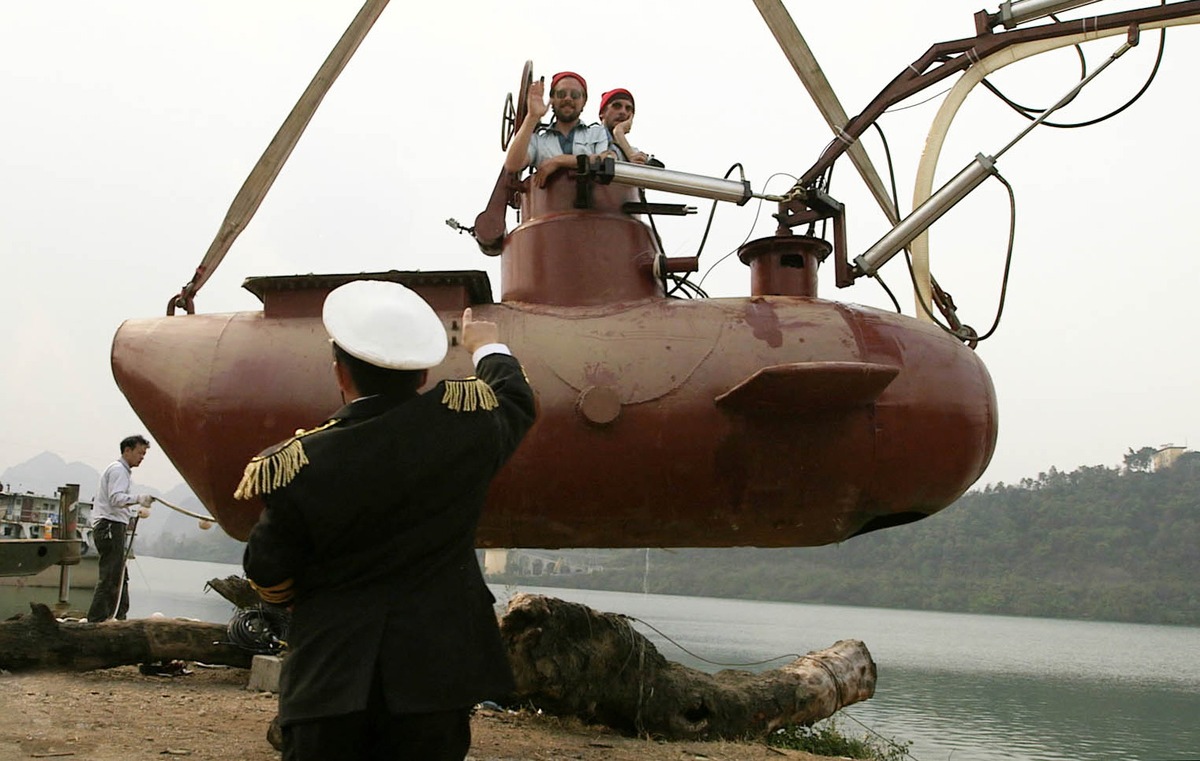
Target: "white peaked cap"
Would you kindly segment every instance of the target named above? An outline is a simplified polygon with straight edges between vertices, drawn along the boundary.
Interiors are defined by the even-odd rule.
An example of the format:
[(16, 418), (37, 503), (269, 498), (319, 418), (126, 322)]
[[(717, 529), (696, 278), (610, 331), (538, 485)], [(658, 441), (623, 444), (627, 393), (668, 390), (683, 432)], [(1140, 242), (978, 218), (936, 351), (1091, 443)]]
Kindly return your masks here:
[(361, 280), (345, 284), (331, 291), (325, 299), (322, 316), (324, 326), (335, 343), (353, 357), (382, 368), (405, 370), (427, 369), (440, 364), (447, 353), (448, 341), (444, 326), (433, 308), (417, 293), (398, 283), (374, 280)]

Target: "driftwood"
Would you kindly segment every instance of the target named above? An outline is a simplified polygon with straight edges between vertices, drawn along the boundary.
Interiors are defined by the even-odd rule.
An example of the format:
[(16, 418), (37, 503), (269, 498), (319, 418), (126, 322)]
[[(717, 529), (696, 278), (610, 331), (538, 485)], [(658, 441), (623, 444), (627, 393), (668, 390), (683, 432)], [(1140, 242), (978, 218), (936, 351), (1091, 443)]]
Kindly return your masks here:
[(209, 580), (206, 585), (206, 589), (211, 589), (239, 608), (252, 608), (265, 603), (257, 592), (244, 577), (234, 576), (228, 576), (223, 579), (215, 578)]
[[(812, 723), (830, 716), (843, 707), (872, 697), (877, 671), (866, 646), (855, 640), (841, 640), (825, 650), (810, 653), (780, 668), (756, 674), (732, 669), (710, 675), (669, 661), (621, 615), (595, 611), (585, 606), (539, 595), (520, 594), (512, 599), (499, 625), (518, 687), (511, 704), (529, 705), (555, 715), (576, 717), (630, 734), (648, 735), (669, 739), (738, 739), (766, 734), (781, 726)], [(225, 625), (163, 618), (97, 623), (58, 622), (46, 606), (34, 604), (32, 614), (0, 623), (0, 667), (11, 671), (44, 668), (87, 670), (163, 660), (197, 661), (248, 668), (251, 652), (228, 644)], [(241, 579), (212, 580), (209, 585), (228, 599), (257, 605), (257, 594)]]
[(647, 639), (633, 629), (628, 617), (593, 611), (585, 606), (543, 596), (522, 594), (512, 598), (500, 625), (518, 687), (517, 697), (555, 715), (572, 715), (628, 733), (647, 734), (668, 739), (733, 739), (764, 735), (781, 726), (812, 723), (832, 715), (842, 707), (870, 698), (874, 694), (876, 668), (864, 643), (845, 639), (826, 649), (803, 656), (781, 668), (757, 674), (727, 669), (712, 676), (666, 660)]
[(227, 639), (226, 627), (220, 624), (156, 618), (98, 623), (58, 621), (46, 605), (31, 603), (31, 614), (0, 622), (0, 668), (12, 671), (35, 669), (91, 670), (142, 663), (174, 660), (195, 661), (248, 668), (252, 657), (251, 653), (223, 643)]

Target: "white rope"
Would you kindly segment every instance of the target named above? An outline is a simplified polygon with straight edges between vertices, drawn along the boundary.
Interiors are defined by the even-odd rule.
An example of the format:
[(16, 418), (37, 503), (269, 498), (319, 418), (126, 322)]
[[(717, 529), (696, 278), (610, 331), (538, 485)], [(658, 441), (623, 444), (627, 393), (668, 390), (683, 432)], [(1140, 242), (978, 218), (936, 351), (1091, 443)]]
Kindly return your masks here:
[(197, 514), (170, 503), (154, 495), (153, 500), (158, 502), (175, 511), (201, 521), (201, 528), (206, 529), (210, 527), (217, 520), (209, 516)]

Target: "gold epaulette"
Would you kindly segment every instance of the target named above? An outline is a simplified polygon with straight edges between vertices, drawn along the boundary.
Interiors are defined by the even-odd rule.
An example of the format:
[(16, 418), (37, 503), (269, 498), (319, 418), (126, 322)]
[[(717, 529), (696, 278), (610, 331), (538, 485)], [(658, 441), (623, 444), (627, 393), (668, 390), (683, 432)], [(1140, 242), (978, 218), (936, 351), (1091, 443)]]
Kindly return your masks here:
[(252, 579), (248, 579), (251, 586), (266, 603), (273, 604), (281, 604), (289, 602), (294, 595), (293, 584), (293, 579), (290, 578), (280, 583), (272, 586), (261, 586), (255, 583)]
[(441, 403), (455, 412), (473, 411), (477, 409), (490, 410), (497, 408), (499, 404), (494, 391), (487, 382), (475, 376), (467, 378), (445, 381), (445, 390)]
[(290, 483), (303, 466), (309, 462), (302, 443), (303, 438), (328, 428), (340, 421), (332, 419), (322, 425), (312, 429), (298, 429), (294, 436), (269, 448), (251, 459), (245, 468), (243, 476), (234, 493), (235, 499), (250, 499), (256, 496), (269, 493)]

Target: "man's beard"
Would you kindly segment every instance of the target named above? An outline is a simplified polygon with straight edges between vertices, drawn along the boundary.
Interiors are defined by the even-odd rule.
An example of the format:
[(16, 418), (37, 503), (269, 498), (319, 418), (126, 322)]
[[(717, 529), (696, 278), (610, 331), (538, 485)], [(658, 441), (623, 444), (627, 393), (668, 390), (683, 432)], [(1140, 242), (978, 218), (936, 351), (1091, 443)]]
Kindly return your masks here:
[(556, 121), (567, 123), (573, 122), (578, 120), (582, 109), (572, 109), (572, 114), (568, 117), (565, 116), (556, 105), (553, 109)]

